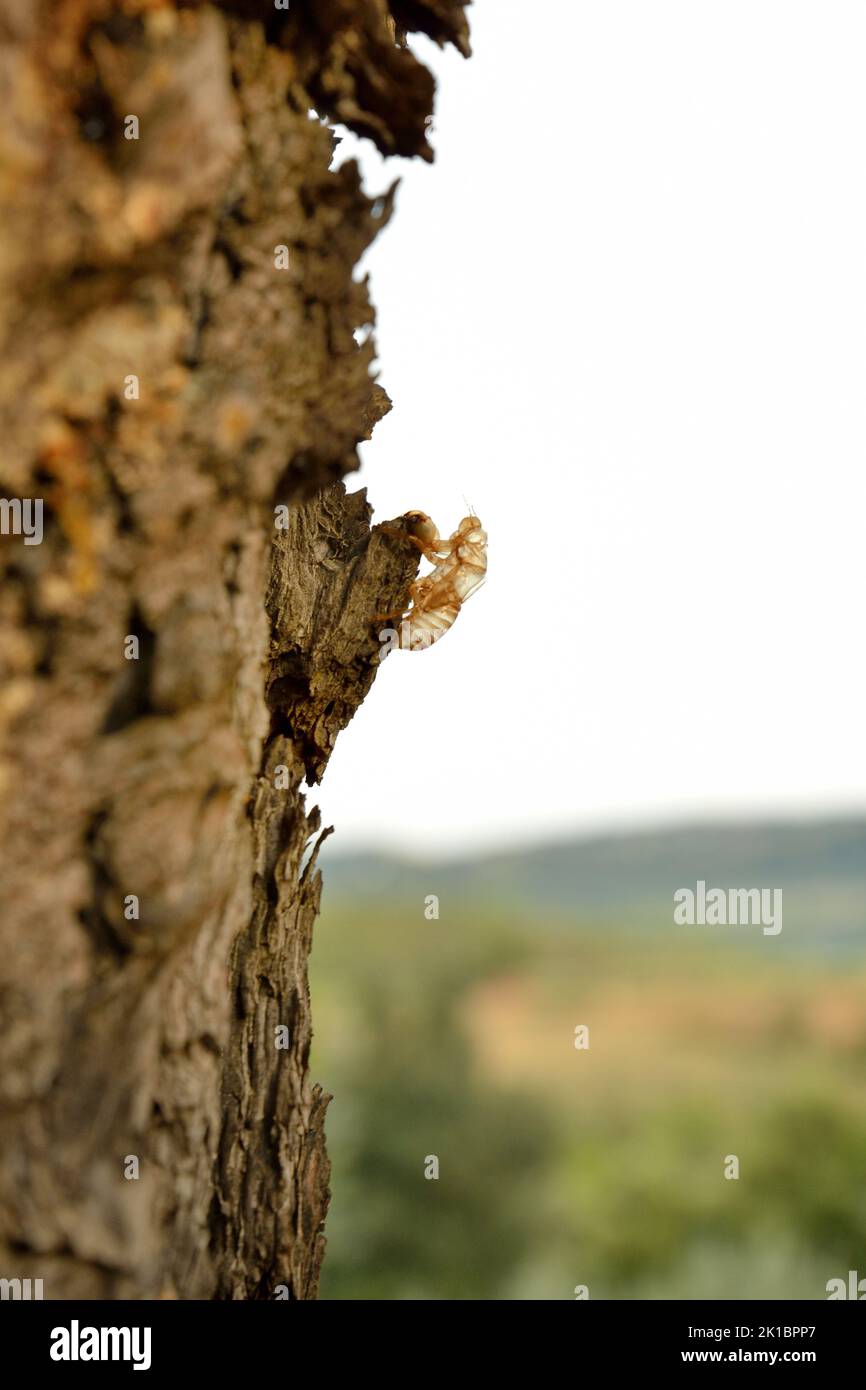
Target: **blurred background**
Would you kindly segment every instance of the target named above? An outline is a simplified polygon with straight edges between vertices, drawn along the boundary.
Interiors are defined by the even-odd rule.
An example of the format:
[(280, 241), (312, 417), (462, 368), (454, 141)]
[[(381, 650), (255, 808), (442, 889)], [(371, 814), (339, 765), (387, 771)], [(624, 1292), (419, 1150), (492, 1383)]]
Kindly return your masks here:
[[(420, 506), (448, 533), (471, 504), (490, 532), (490, 576), (445, 640), (428, 652), (390, 656), (368, 700), (341, 739), (317, 801), (337, 832), (322, 854), (326, 890), (312, 958), (314, 1076), (336, 1095), (328, 1115), (334, 1175), (324, 1298), (561, 1299), (586, 1283), (593, 1298), (825, 1298), (828, 1279), (866, 1272), (866, 774), (862, 624), (866, 329), (866, 188), (863, 184), (866, 14), (860, 4), (734, 0), (723, 7), (673, 3), (477, 0), (471, 62), (416, 44), (440, 78), (432, 168), (382, 160), (344, 132), (334, 162), (357, 158), (372, 194), (400, 175), (399, 215), (369, 254), (382, 382), (396, 405), (364, 448), (362, 477), (379, 520)], [(713, 886), (783, 890), (784, 928), (675, 926), (672, 893), (701, 879)], [(725, 1155), (740, 1157), (740, 1180), (724, 1180)], [(425, 1156), (439, 1156), (439, 1180), (424, 1179)], [(589, 1050), (574, 1049), (577, 1026), (590, 1028)]]
[[(866, 1278), (866, 823), (714, 827), (575, 842), (443, 863), (412, 864), (364, 854), (326, 862), (323, 916), (317, 927), (311, 983), (316, 1031), (312, 1074), (334, 1092), (327, 1133), (334, 1168), (322, 1296), (334, 1298), (568, 1299), (577, 1284), (588, 1284), (591, 1298), (824, 1298), (827, 1281), (856, 1268)], [(784, 929), (773, 937), (754, 927), (673, 926), (672, 894), (695, 880), (696, 865), (708, 884), (784, 886)], [(723, 1178), (724, 1158), (739, 1157), (740, 1179)], [(439, 1157), (439, 1180), (424, 1179), (424, 1159)], [(425, 898), (439, 896), (439, 920), (425, 918)], [(589, 1049), (575, 1049), (575, 1027), (589, 1028)]]

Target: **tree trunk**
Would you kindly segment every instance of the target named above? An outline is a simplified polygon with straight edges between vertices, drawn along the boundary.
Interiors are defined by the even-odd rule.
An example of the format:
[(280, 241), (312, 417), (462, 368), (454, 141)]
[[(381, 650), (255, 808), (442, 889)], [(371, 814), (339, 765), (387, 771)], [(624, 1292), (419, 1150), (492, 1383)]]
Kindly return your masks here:
[[(347, 495), (340, 479), (357, 466), (356, 448), (390, 404), (368, 373), (375, 346), (353, 336), (374, 319), (365, 284), (352, 281), (353, 266), (391, 212), (391, 198), (367, 199), (354, 164), (330, 173), (333, 139), (311, 108), (372, 137), (383, 151), (430, 157), (425, 135), (434, 83), (401, 42), (404, 26), (469, 50), (462, 3), (440, 0), (292, 0), (288, 14), (266, 0), (180, 7), (102, 0), (0, 0), (4, 121), (0, 124), (1, 494), (6, 503), (0, 547), (0, 831), (2, 835), (0, 1276), (42, 1279), (47, 1298), (314, 1298), (328, 1197), (324, 1094), (307, 1076), (311, 1027), (306, 964), (320, 895), (318, 813), (306, 814), (302, 784), (320, 779), (337, 736), (370, 688), (380, 658), (374, 615), (400, 606), (417, 565), (413, 549), (370, 523), (364, 493)], [(43, 539), (22, 534), (16, 500), (43, 500)]]

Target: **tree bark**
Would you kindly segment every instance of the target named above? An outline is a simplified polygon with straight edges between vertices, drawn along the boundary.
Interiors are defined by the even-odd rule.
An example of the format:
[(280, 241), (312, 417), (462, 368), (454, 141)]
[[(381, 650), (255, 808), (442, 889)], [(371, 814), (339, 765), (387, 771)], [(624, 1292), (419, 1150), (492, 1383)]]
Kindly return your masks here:
[(434, 82), (401, 41), (409, 28), (469, 50), (463, 3), (446, 0), (293, 0), (288, 14), (264, 0), (205, 6), (85, 0), (0, 0), (0, 201), (0, 428), (0, 497), (44, 500), (44, 539), (0, 535), (0, 833), (3, 850), (0, 948), (3, 1066), (0, 1076), (0, 1276), (43, 1279), (45, 1298), (313, 1298), (317, 1293), (328, 1192), (324, 1096), (307, 1075), (311, 1028), (306, 964), (320, 895), (318, 813), (306, 813), (303, 786), (321, 778), (336, 738), (370, 688), (380, 659), (374, 615), (400, 606), (417, 566), (414, 550), (371, 522), (364, 492), (348, 495), (340, 479), (357, 467), (356, 447), (391, 404), (369, 375), (375, 346), (353, 336), (375, 320), (365, 283), (353, 280), (354, 264), (392, 212), (392, 196), (365, 197), (355, 165), (329, 171), (334, 139), (310, 109), (372, 137), (383, 151), (425, 157)]

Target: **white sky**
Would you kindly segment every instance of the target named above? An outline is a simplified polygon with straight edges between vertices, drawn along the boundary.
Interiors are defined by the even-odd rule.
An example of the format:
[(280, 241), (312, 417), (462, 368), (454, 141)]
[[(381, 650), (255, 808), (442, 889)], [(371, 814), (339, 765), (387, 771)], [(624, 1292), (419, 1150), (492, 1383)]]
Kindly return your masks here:
[(866, 407), (866, 8), (861, 1), (695, 0), (480, 0), (471, 7), (474, 55), (469, 62), (413, 40), (439, 77), (434, 166), (383, 160), (354, 139), (340, 148), (360, 153), (369, 192), (402, 174), (396, 217), (365, 260), (378, 310), (379, 377), (396, 404), (363, 451), (364, 467), (348, 487), (367, 486), (377, 521), (419, 507), (450, 533), (471, 501), (490, 534), (488, 581), (436, 647), (388, 657), (368, 699), (341, 738), (317, 798), (343, 849), (363, 843), (431, 854), (619, 825), (720, 815), (805, 814), (866, 807), (863, 595)]

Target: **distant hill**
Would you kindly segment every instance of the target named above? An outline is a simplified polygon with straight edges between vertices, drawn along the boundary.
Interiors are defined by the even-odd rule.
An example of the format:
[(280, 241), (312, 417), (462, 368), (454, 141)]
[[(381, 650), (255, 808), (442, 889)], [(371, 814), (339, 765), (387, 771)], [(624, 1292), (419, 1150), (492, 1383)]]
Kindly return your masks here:
[(359, 906), (414, 900), (433, 892), (469, 911), (473, 905), (498, 906), (520, 913), (564, 914), (577, 919), (604, 919), (607, 925), (624, 926), (671, 920), (674, 891), (703, 879), (710, 888), (780, 888), (784, 895), (784, 928), (781, 938), (789, 948), (814, 941), (822, 950), (866, 948), (866, 819), (796, 823), (713, 824), (570, 840), (538, 847), (483, 854), (474, 859), (420, 862), (374, 854), (341, 854), (327, 845), (322, 855), (326, 903), (349, 898)]

